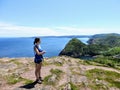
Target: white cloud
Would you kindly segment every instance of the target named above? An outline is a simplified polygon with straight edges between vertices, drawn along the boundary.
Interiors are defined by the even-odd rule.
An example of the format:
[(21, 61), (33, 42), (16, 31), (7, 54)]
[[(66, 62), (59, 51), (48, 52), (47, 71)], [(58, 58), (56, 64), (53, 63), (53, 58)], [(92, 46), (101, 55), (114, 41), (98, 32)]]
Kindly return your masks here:
[(120, 28), (85, 28), (71, 27), (57, 27), (55, 28), (65, 32), (66, 33), (70, 35), (90, 35), (104, 33), (120, 33)]
[(54, 30), (53, 30), (50, 28), (35, 27), (21, 26), (14, 25), (10, 24), (0, 23), (0, 36), (3, 37), (21, 37), (36, 36), (46, 36), (55, 35), (59, 35), (59, 33)]
[(75, 27), (55, 27), (51, 28), (45, 27), (36, 27), (20, 26), (7, 23), (1, 23), (0, 21), (0, 37), (23, 37), (38, 36), (49, 36), (53, 35), (57, 36), (64, 35), (90, 35), (102, 33), (120, 33), (120, 29), (118, 28), (119, 29), (110, 28), (112, 29), (106, 28), (80, 28), (73, 26)]

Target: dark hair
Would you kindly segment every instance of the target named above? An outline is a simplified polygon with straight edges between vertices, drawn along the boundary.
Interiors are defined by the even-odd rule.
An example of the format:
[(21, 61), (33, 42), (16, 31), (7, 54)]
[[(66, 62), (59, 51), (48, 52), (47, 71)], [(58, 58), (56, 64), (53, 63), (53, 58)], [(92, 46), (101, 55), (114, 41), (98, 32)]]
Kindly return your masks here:
[(40, 38), (35, 38), (34, 40), (34, 44), (40, 41)]

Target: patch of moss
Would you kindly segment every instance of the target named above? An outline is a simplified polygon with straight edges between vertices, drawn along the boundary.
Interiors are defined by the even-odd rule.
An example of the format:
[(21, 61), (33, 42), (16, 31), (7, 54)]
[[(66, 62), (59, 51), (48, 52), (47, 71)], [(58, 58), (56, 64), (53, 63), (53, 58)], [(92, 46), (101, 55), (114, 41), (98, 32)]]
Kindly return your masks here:
[(5, 79), (6, 80), (8, 84), (15, 84), (23, 80), (23, 78), (19, 76), (17, 76), (13, 74), (12, 75), (6, 76)]
[(114, 58), (110, 56), (108, 57), (98, 57), (92, 60), (94, 62), (100, 63), (102, 66), (111, 67), (116, 69), (120, 69), (120, 60), (114, 59)]
[(48, 62), (44, 61), (43, 60), (42, 65), (45, 66), (50, 65)]
[(79, 60), (77, 63), (78, 67), (80, 64), (85, 65), (91, 65), (100, 66), (104, 66), (102, 64), (95, 62), (94, 62), (91, 60)]
[(101, 84), (97, 85), (96, 84), (94, 85), (89, 85), (90, 88), (92, 88), (92, 90), (109, 90), (109, 88), (108, 87)]
[(107, 80), (109, 82), (111, 86), (116, 86), (114, 87), (120, 88), (120, 81), (116, 81), (112, 79), (106, 78), (106, 82)]
[(30, 84), (34, 82), (33, 80), (25, 79), (24, 80), (24, 84)]
[(5, 80), (6, 80), (8, 84), (15, 84), (22, 81), (25, 83), (23, 84), (29, 84), (35, 82), (32, 80), (26, 79), (19, 76), (19, 75), (11, 74), (13, 75), (5, 76)]
[(57, 66), (63, 66), (63, 63), (55, 62), (54, 64)]
[(45, 77), (44, 80), (43, 84), (48, 85), (55, 85), (53, 84), (55, 83), (51, 82), (48, 81), (51, 76), (52, 78), (52, 75), (49, 75)]
[(19, 66), (20, 65), (22, 65), (22, 63), (18, 62), (17, 59), (13, 59), (9, 61), (12, 62)]
[(59, 76), (64, 72), (62, 70), (56, 69), (52, 69), (49, 71), (53, 74), (57, 75), (57, 77), (61, 77)]
[(85, 65), (94, 65), (94, 62), (93, 62), (89, 60), (79, 60), (77, 63), (78, 67), (80, 64)]
[[(120, 81), (115, 81), (120, 78), (120, 74), (116, 72), (103, 70), (101, 69), (93, 69), (91, 70), (86, 71), (86, 75), (89, 79), (90, 81), (89, 86), (94, 90), (100, 90), (98, 89), (106, 90), (106, 88), (111, 87), (115, 87), (120, 88)], [(109, 83), (107, 85), (102, 83), (97, 84), (96, 81), (97, 78), (97, 82), (101, 81), (104, 82), (102, 81)]]
[[(44, 84), (47, 85), (55, 85), (56, 83), (60, 78), (60, 76), (63, 72), (61, 70), (57, 69), (52, 69), (50, 70), (51, 74), (51, 75), (46, 76), (44, 79)], [(55, 74), (57, 77), (55, 81), (56, 82), (49, 81), (49, 80), (52, 76), (53, 75)]]
[(70, 82), (71, 90), (80, 90), (77, 85), (74, 84)]

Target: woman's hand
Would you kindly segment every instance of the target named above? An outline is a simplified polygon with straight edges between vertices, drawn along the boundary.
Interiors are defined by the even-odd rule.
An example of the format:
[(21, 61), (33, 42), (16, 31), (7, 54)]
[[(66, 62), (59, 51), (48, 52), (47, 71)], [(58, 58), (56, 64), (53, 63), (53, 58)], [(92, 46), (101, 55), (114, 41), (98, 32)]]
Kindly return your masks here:
[(42, 54), (45, 54), (46, 52), (47, 51), (42, 51)]
[(42, 52), (38, 52), (40, 51), (35, 47), (34, 49), (37, 54), (38, 55), (42, 55), (46, 53), (47, 52), (43, 50)]

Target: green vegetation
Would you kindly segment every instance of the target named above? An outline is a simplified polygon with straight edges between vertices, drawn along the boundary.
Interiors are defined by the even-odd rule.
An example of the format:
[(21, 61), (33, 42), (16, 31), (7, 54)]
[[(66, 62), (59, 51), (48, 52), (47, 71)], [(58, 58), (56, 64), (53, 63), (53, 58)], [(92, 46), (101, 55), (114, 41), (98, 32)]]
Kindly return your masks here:
[(24, 80), (24, 83), (25, 85), (30, 84), (34, 82), (33, 80), (26, 79), (22, 79)]
[(120, 46), (120, 35), (118, 34), (99, 34), (92, 36), (92, 38), (87, 42), (90, 44), (96, 44), (101, 45), (99, 44), (105, 45), (111, 47), (113, 47)]
[(53, 74), (57, 75), (57, 77), (61, 77), (59, 76), (64, 72), (62, 70), (56, 69), (52, 69), (49, 71)]
[(63, 66), (64, 63), (57, 62), (53, 63), (57, 66)]
[(120, 54), (120, 47), (114, 47), (112, 48), (111, 48), (103, 54), (106, 56), (113, 56), (119, 54)]
[(89, 65), (97, 65), (99, 64), (90, 60), (82, 60), (84, 61), (80, 64)]
[(63, 58), (59, 58), (58, 60), (58, 57), (54, 57), (53, 60), (53, 62), (52, 63), (57, 66), (63, 66), (64, 62), (64, 59)]
[(65, 87), (69, 87), (69, 85), (71, 89), (66, 89), (69, 90), (80, 90), (80, 87), (76, 85), (71, 82), (64, 84), (59, 87), (59, 90), (66, 90)]
[(120, 79), (120, 74), (112, 71), (107, 71), (100, 69), (94, 69), (86, 71), (86, 75), (89, 79), (90, 80), (89, 83), (89, 88), (90, 86), (92, 90), (100, 90), (100, 89), (104, 90), (108, 90), (109, 87), (115, 87), (120, 88), (120, 81), (117, 79)]
[(69, 41), (69, 42), (61, 52), (59, 55), (65, 55), (75, 57), (79, 57), (84, 54), (81, 52), (84, 52), (84, 50), (86, 47), (86, 45), (79, 40), (75, 38), (73, 38), (73, 39)]
[(110, 56), (98, 56), (94, 58), (93, 58), (90, 60), (79, 60), (78, 65), (80, 64), (87, 65), (91, 65), (100, 66), (109, 67), (113, 68), (118, 69), (120, 70), (120, 59), (118, 58), (114, 58)]
[[(79, 63), (87, 65), (98, 65), (107, 67), (111, 67), (116, 69), (120, 69), (120, 35), (118, 34), (104, 34), (100, 35), (96, 35), (91, 38), (88, 42), (88, 45), (86, 45), (79, 40), (74, 38), (68, 42), (68, 43), (65, 47), (61, 52), (60, 55), (65, 55), (77, 58), (80, 58), (82, 56), (94, 56), (96, 57), (91, 60), (79, 61)], [(99, 69), (94, 69), (86, 72), (86, 75), (89, 77), (90, 81), (89, 88), (90, 86), (92, 90), (108, 90), (110, 86), (111, 87), (115, 87), (120, 88), (120, 83), (119, 78), (120, 80), (120, 74), (115, 72), (101, 70)], [(74, 72), (75, 73), (73, 69), (72, 72)], [(72, 89), (75, 90), (77, 89)], [(72, 84), (71, 85), (72, 87)], [(73, 86), (74, 88), (74, 85)]]
[(6, 75), (5, 80), (6, 80), (8, 84), (16, 84), (18, 82), (22, 81), (24, 79), (19, 76), (14, 74), (8, 76), (7, 76)]
[(98, 44), (91, 44), (87, 46), (87, 50), (86, 53), (91, 56), (99, 55), (103, 54), (107, 49), (108, 51), (108, 47), (106, 45)]
[(17, 59), (13, 59), (9, 61), (12, 62), (19, 66), (20, 65), (22, 65), (22, 63), (20, 63)]
[(15, 84), (22, 81), (25, 83), (23, 84), (28, 84), (33, 83), (33, 80), (26, 79), (19, 76), (20, 75), (11, 74), (13, 75), (9, 75), (4, 77), (7, 83), (10, 84)]
[(103, 66), (110, 67), (118, 69), (120, 69), (120, 59), (116, 59), (111, 57), (98, 57), (92, 60), (91, 61), (99, 63), (103, 65)]
[(49, 75), (45, 77), (44, 80), (43, 84), (48, 85), (54, 85), (55, 83), (56, 82), (52, 82), (48, 80), (53, 76), (51, 75)]
[[(45, 85), (53, 85), (53, 86), (58, 83), (56, 83), (60, 79), (61, 74), (64, 72), (58, 69), (51, 69), (50, 72), (53, 74), (49, 75), (44, 78), (44, 83)], [(50, 78), (53, 77), (53, 75), (56, 75), (56, 77), (54, 76), (54, 79), (52, 80)], [(55, 80), (54, 79), (55, 79)]]
[[(84, 57), (89, 56), (87, 57), (91, 57), (95, 56), (95, 58), (93, 60), (89, 61), (81, 62), (87, 65), (88, 64), (92, 64), (101, 65), (114, 68), (119, 69), (120, 69), (120, 35), (118, 34), (97, 34), (99, 35), (95, 35), (88, 41), (88, 45), (86, 45), (79, 40), (75, 38), (74, 38), (68, 42), (68, 43), (65, 47), (61, 52), (60, 55), (65, 55), (78, 58)], [(95, 62), (97, 63), (92, 63)]]
[(74, 84), (70, 82), (71, 90), (80, 90), (77, 85)]
[(74, 38), (68, 42), (68, 43), (65, 47), (60, 53), (59, 55), (65, 55), (73, 57), (77, 57), (78, 58), (82, 56), (91, 56), (102, 55), (107, 56), (116, 55), (120, 53), (120, 35), (118, 34), (104, 34), (100, 35), (94, 35), (90, 40), (89, 38), (88, 44), (89, 45), (87, 45), (83, 43), (79, 40), (75, 38)]
[(49, 63), (44, 60), (42, 64), (44, 66), (51, 65)]

